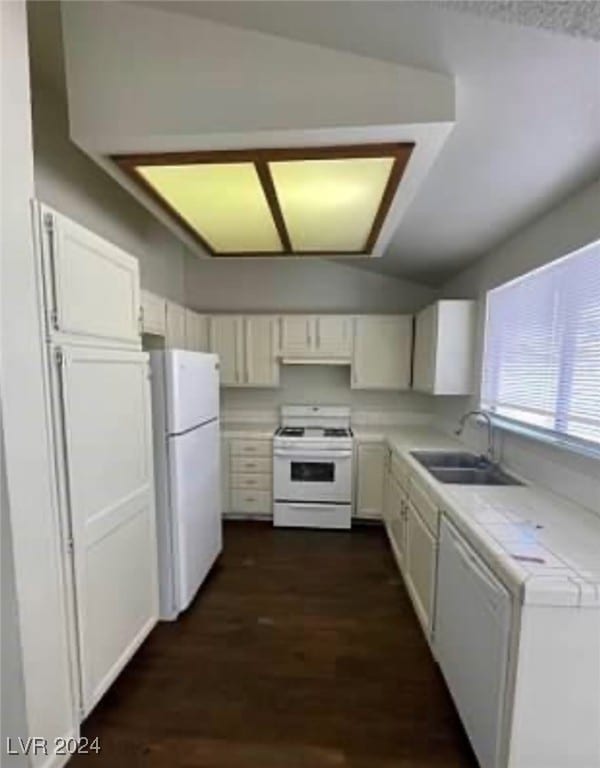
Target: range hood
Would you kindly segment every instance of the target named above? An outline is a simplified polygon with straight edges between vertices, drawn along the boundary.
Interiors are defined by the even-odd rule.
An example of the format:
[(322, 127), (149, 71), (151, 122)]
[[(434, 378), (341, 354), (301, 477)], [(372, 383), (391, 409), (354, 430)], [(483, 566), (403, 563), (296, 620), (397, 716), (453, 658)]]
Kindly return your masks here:
[(348, 358), (322, 357), (298, 357), (284, 356), (280, 358), (282, 364), (287, 365), (325, 365), (329, 366), (333, 365), (338, 366), (350, 366), (352, 361)]

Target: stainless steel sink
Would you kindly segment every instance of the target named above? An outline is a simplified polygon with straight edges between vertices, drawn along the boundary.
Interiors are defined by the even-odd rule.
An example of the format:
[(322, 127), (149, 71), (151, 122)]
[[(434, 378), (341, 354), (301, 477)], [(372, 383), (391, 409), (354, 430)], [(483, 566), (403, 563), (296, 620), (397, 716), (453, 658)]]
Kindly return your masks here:
[(417, 451), (412, 453), (413, 457), (426, 468), (433, 477), (445, 484), (503, 486), (521, 486), (521, 482), (499, 468), (484, 457), (465, 452), (439, 452)]
[(427, 468), (431, 467), (442, 468), (484, 468), (491, 465), (489, 461), (483, 456), (478, 456), (469, 452), (414, 451), (410, 453), (417, 461)]

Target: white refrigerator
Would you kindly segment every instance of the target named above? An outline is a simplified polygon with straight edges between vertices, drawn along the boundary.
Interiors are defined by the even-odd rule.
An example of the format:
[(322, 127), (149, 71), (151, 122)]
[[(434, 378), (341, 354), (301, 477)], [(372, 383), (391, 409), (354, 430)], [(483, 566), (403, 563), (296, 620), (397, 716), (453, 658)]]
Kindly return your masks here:
[(219, 380), (217, 355), (179, 350), (164, 350), (151, 352), (154, 453), (160, 593), (160, 619), (173, 620), (189, 606), (222, 549), (219, 414)]

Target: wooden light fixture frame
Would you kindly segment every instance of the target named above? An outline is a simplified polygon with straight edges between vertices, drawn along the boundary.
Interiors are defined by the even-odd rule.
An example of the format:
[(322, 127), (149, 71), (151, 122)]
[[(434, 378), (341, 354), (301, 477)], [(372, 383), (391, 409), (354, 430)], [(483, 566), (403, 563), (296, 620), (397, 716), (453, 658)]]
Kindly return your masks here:
[[(162, 208), (195, 240), (214, 257), (230, 258), (236, 257), (334, 256), (371, 255), (413, 150), (415, 143), (381, 143), (315, 147), (259, 149), (220, 150), (113, 155), (112, 159), (124, 173)], [(336, 251), (329, 250), (317, 251), (295, 250), (292, 245), (269, 166), (269, 162), (377, 158), (390, 158), (394, 159), (372, 226), (363, 248), (357, 251)], [(139, 166), (178, 166), (202, 164), (224, 164), (228, 163), (250, 163), (254, 165), (281, 242), (283, 250), (275, 252), (251, 251), (222, 253), (214, 250), (204, 237), (184, 219), (174, 207), (148, 182), (135, 170)]]

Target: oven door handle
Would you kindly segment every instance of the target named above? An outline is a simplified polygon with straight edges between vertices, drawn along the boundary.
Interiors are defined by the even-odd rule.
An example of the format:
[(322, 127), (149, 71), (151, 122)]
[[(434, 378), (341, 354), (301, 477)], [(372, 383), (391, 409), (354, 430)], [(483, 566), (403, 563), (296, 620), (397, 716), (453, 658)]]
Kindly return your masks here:
[(330, 459), (352, 459), (352, 452), (341, 452), (329, 451), (325, 454), (300, 453), (292, 450), (287, 451), (280, 449), (274, 449), (274, 456), (292, 459), (296, 461), (311, 461), (321, 463), (325, 462)]
[(325, 507), (342, 506), (350, 506), (350, 502), (340, 502), (336, 501), (334, 502), (285, 502), (285, 505), (290, 508), (303, 510), (308, 509), (317, 509), (321, 510)]

